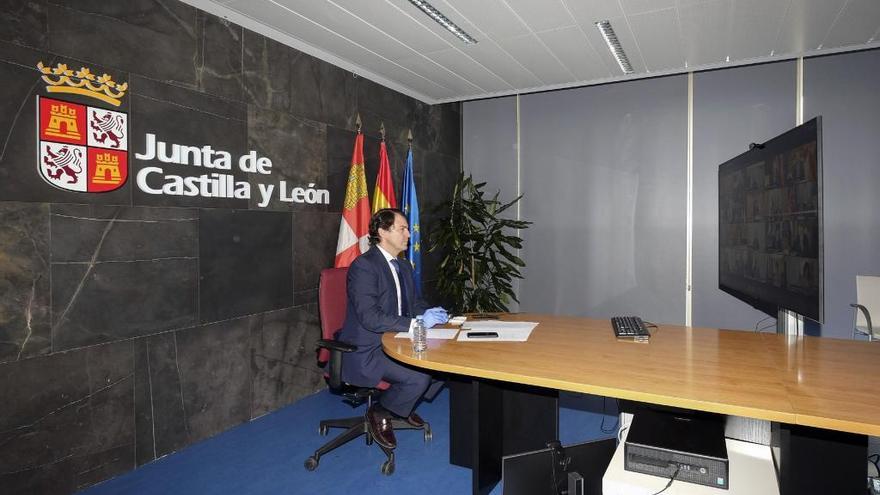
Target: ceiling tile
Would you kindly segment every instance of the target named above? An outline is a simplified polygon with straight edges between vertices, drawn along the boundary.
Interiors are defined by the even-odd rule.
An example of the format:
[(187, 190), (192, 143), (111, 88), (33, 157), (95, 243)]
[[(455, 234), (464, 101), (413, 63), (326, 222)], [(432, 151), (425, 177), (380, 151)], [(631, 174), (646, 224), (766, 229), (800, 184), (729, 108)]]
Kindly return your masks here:
[(543, 0), (539, 1), (527, 0), (504, 0), (507, 4), (528, 26), (533, 31), (540, 31), (570, 26), (575, 24), (575, 20), (564, 5), (561, 0)]
[(370, 66), (374, 73), (381, 74), (382, 76), (395, 81), (417, 92), (434, 99), (444, 99), (463, 94), (474, 94), (478, 91), (474, 89), (469, 90), (465, 89), (456, 90), (447, 88), (436, 83), (432, 80), (414, 74), (410, 71), (384, 60), (380, 60)]
[(880, 26), (880, 0), (850, 0), (831, 29), (828, 35), (823, 42), (824, 48), (839, 47), (868, 42), (875, 34)]
[(437, 52), (427, 54), (428, 57), (471, 82), (487, 92), (507, 91), (513, 89), (511, 85), (457, 49), (448, 49)]
[(675, 7), (677, 1), (673, 0), (620, 0), (623, 9), (627, 15), (633, 15), (651, 12)]
[(451, 71), (424, 55), (420, 54), (413, 54), (402, 59), (394, 60), (400, 65), (435, 82), (440, 85), (463, 93), (475, 91), (479, 91), (481, 88), (456, 73)]
[[(576, 76), (576, 80), (584, 81), (603, 78), (611, 76), (600, 56), (590, 43), (580, 26), (574, 26), (557, 30), (541, 32), (536, 34), (547, 47), (562, 63), (566, 68)], [(598, 47), (604, 50), (605, 46)]]
[(501, 42), (502, 48), (516, 58), (518, 62), (537, 76), (546, 84), (558, 84), (573, 80), (574, 74), (568, 70), (557, 60), (553, 56), (535, 35), (528, 35), (523, 37), (506, 39)]
[[(653, 72), (671, 69), (684, 66), (685, 55), (682, 46), (681, 33), (677, 13), (674, 8), (629, 16), (629, 22), (641, 56), (644, 60), (647, 71)], [(627, 46), (627, 53), (632, 52)]]
[[(445, 0), (451, 10), (456, 12), (473, 24), (479, 26), (482, 33), (494, 39), (500, 39), (524, 35), (530, 32), (528, 28), (502, 0)], [(470, 33), (473, 37), (476, 33)]]
[(385, 58), (288, 10), (269, 3), (236, 1), (233, 6), (238, 11), (249, 16), (259, 16), (266, 25), (286, 33), (295, 33), (295, 37), (308, 44), (318, 47), (322, 50), (363, 68), (372, 73), (411, 88), (420, 93), (432, 98), (455, 93), (429, 79), (414, 74)]
[(799, 0), (790, 2), (775, 48), (776, 53), (801, 53), (816, 50), (823, 42), (832, 25), (834, 20), (845, 4), (846, 0), (832, 0), (810, 1)]
[[(682, 7), (702, 3), (712, 2), (717, 0), (676, 0), (676, 7)], [(780, 0), (787, 3), (791, 0)], [(767, 0), (770, 1), (781, 1), (779, 0)]]
[(449, 47), (449, 42), (427, 30), (400, 9), (392, 2), (387, 2), (378, 6), (375, 1), (366, 2), (362, 0), (332, 0), (337, 4), (365, 22), (377, 27), (392, 37), (405, 44), (414, 50), (422, 53), (436, 51)]
[(596, 22), (609, 19), (622, 18), (625, 14), (617, 0), (566, 0), (566, 4), (577, 23), (581, 25), (585, 30), (594, 28)]
[(524, 67), (512, 56), (506, 52), (493, 40), (486, 40), (479, 43), (465, 46), (461, 49), (475, 60), (500, 77), (514, 88), (537, 87), (543, 83), (538, 75), (532, 73)]
[(281, 0), (276, 2), (283, 7), (348, 39), (390, 59), (406, 56), (411, 52), (411, 48), (387, 35), (331, 1), (295, 0)]
[(726, 56), (730, 56), (731, 61), (745, 60), (765, 56), (771, 56), (787, 6), (787, 2), (776, 0), (772, 1), (762, 0), (738, 0), (733, 3), (730, 19), (730, 25), (731, 33), (748, 33), (748, 36), (740, 36), (734, 35), (729, 37)]
[(314, 39), (314, 46), (321, 46), (320, 42), (323, 35), (330, 33), (328, 30), (287, 9), (273, 3), (263, 2), (250, 2), (246, 0), (234, 0), (229, 3), (229, 8), (247, 17), (258, 20), (263, 24), (294, 38), (309, 42), (310, 39)]
[(724, 62), (727, 56), (728, 38), (730, 34), (729, 24), (730, 0), (713, 0), (715, 1), (697, 3), (678, 7), (681, 28), (685, 59), (688, 67), (693, 67)]

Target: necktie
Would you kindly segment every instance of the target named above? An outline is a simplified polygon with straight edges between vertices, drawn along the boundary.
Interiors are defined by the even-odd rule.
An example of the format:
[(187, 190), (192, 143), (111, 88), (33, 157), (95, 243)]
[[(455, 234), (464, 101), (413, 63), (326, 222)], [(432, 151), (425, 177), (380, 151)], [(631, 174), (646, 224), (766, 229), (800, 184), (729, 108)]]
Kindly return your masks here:
[(392, 259), (391, 262), (397, 273), (398, 277), (397, 277), (400, 284), (401, 302), (401, 316), (409, 316), (409, 307), (407, 295), (408, 294), (406, 277), (402, 275), (402, 271), (400, 267), (400, 261), (397, 259)]

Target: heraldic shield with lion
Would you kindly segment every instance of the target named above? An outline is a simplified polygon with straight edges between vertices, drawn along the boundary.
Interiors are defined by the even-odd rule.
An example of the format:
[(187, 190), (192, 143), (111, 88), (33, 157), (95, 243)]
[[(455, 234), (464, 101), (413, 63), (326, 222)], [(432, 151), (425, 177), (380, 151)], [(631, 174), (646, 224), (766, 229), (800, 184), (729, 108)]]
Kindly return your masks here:
[(128, 171), (128, 138), (127, 115), (121, 112), (38, 96), (39, 154), (38, 168), (42, 177), (53, 186), (66, 190), (91, 193), (112, 191), (122, 186), (126, 182)]

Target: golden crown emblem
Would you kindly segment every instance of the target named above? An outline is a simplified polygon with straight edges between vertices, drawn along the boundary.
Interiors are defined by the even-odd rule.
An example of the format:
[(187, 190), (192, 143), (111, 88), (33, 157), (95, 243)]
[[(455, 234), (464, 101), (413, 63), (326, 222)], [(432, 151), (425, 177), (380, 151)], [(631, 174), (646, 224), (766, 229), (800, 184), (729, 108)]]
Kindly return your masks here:
[(120, 98), (124, 96), (128, 87), (127, 83), (117, 83), (113, 81), (111, 76), (107, 74), (97, 76), (84, 66), (75, 72), (64, 64), (59, 63), (55, 68), (47, 67), (40, 61), (37, 66), (43, 75), (42, 79), (47, 83), (46, 90), (51, 93), (64, 93), (77, 94), (95, 98), (116, 106), (121, 104)]

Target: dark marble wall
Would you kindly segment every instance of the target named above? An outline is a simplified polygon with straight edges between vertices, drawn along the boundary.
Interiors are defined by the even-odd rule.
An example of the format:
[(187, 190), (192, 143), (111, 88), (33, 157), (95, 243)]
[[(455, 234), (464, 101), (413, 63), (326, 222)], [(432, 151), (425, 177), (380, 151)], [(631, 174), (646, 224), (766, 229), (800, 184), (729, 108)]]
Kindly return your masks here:
[[(177, 1), (10, 0), (0, 16), (0, 276), (0, 493), (68, 493), (124, 472), (292, 402), (325, 386), (312, 349), (320, 334), (316, 295), (319, 270), (332, 264), (358, 112), (364, 123), (367, 178), (371, 192), (378, 168), (379, 124), (384, 122), (395, 184), (402, 178), (408, 132), (411, 128), (423, 228), (431, 228), (434, 207), (447, 197), (460, 166), (460, 105), (427, 105)], [(130, 151), (142, 151), (147, 131), (174, 143), (210, 145), (238, 156), (252, 150), (273, 160), (272, 176), (248, 175), (234, 168), (228, 173), (250, 184), (287, 182), (330, 190), (330, 204), (291, 204), (275, 199), (264, 209), (251, 200), (148, 195), (133, 184), (134, 173), (147, 163), (131, 158), (129, 182), (120, 189), (104, 194), (73, 193), (50, 187), (38, 174), (35, 97), (48, 94), (36, 66), (39, 61), (50, 66), (62, 63), (130, 83), (119, 110), (129, 114)], [(428, 255), (424, 272), (430, 297), (436, 255)], [(191, 167), (163, 164), (166, 173), (192, 173)], [(86, 97), (65, 94), (60, 98), (84, 104)]]

